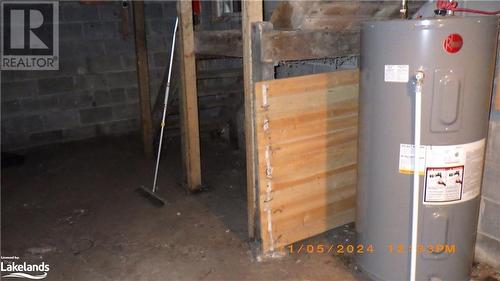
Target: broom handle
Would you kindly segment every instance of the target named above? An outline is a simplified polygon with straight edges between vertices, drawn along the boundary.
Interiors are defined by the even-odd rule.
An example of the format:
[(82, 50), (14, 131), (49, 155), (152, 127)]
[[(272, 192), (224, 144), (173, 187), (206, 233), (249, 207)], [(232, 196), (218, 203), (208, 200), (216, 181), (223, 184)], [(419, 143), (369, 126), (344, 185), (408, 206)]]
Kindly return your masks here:
[(170, 88), (170, 84), (174, 53), (176, 38), (176, 34), (178, 26), (178, 22), (179, 20), (177, 16), (176, 20), (173, 35), (171, 50), (169, 66), (167, 82), (165, 93), (163, 113), (161, 125), (160, 137), (157, 155), (155, 171), (153, 186), (152, 190), (153, 194), (157, 189), (157, 180), (160, 160), (164, 131), (166, 117), (168, 100)]

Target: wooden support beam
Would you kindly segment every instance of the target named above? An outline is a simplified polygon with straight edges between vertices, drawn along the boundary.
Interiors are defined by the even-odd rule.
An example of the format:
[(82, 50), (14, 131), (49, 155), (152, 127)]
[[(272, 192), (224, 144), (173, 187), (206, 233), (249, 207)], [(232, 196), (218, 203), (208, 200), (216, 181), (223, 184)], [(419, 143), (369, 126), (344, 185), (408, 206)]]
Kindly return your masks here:
[[(398, 17), (400, 13), (400, 3), (396, 1), (281, 1), (279, 5), (274, 9), (270, 20), (277, 30), (320, 30), (327, 29), (340, 32), (351, 30), (359, 30), (361, 22), (367, 20), (381, 20)], [(413, 3), (412, 8), (418, 9), (423, 3)]]
[[(263, 51), (262, 56), (264, 61), (270, 60), (276, 63), (283, 61), (304, 60), (328, 58), (360, 54), (360, 34), (361, 24), (366, 21), (391, 19), (399, 17), (399, 4), (392, 1), (374, 1), (370, 3), (361, 1), (283, 1), (274, 9), (270, 20), (275, 29), (264, 34), (262, 42)], [(412, 9), (418, 9), (424, 2), (417, 2), (412, 5)]]
[(498, 71), (498, 75), (496, 89), (495, 103), (494, 107), (495, 109), (500, 111), (500, 71)]
[(144, 11), (144, 1), (133, 1), (134, 24), (135, 42), (139, 91), (141, 114), (144, 151), (147, 156), (153, 156), (152, 126), (151, 105), (149, 90), (149, 85), (148, 60), (146, 42)]
[(274, 30), (264, 34), (262, 42), (262, 60), (275, 62), (293, 60), (298, 60), (317, 59), (342, 56), (356, 54), (360, 54), (360, 36), (359, 32), (345, 32), (341, 33), (329, 30), (304, 30), (284, 31)]
[(200, 31), (195, 31), (195, 51), (197, 55), (212, 55), (217, 56), (238, 57), (242, 57), (242, 35), (241, 30), (219, 30), (213, 31), (204, 30)]
[(252, 77), (253, 73), (252, 54), (251, 26), (253, 22), (259, 22), (263, 20), (263, 1), (259, 0), (244, 0), (242, 8), (242, 31), (243, 53), (244, 90), (245, 110), (245, 128), (246, 150), (247, 176), (247, 204), (248, 226), (248, 234), (250, 238), (254, 238), (256, 231), (255, 229), (256, 225), (255, 223), (257, 203), (256, 196), (256, 171), (255, 142), (253, 118), (253, 94), (254, 82)]
[(201, 168), (200, 157), (199, 134), (198, 106), (197, 93), (195, 55), (193, 30), (192, 7), (191, 1), (179, 1), (177, 6), (180, 22), (179, 29), (181, 68), (182, 91), (180, 93), (180, 108), (182, 148), (182, 153), (186, 177), (186, 186), (189, 191), (195, 191), (201, 187)]
[(252, 71), (253, 71), (252, 75), (254, 82), (257, 82), (267, 80), (272, 80), (275, 78), (275, 74), (274, 67), (276, 63), (272, 59), (263, 57), (265, 49), (263, 49), (266, 38), (264, 36), (268, 33), (273, 31), (273, 24), (269, 22), (258, 22), (252, 24), (252, 60), (253, 66)]

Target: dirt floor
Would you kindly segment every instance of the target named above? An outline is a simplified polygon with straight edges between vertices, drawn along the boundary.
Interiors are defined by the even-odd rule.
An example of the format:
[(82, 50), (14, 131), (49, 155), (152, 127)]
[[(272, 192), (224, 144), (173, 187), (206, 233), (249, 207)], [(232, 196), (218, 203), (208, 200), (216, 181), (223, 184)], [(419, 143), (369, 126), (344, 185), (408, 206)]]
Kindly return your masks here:
[[(243, 156), (223, 143), (204, 140), (202, 147), (204, 179), (210, 191), (192, 195), (186, 194), (182, 187), (181, 164), (178, 140), (168, 141), (161, 168), (160, 181), (160, 194), (170, 203), (162, 208), (157, 208), (133, 191), (142, 185), (150, 186), (153, 173), (153, 161), (143, 156), (138, 136), (126, 136), (48, 146), (27, 151), (24, 165), (2, 170), (2, 225), (2, 256), (19, 256), (20, 260), (35, 263), (45, 262), (51, 266), (46, 280), (104, 281), (108, 280), (133, 281), (182, 280), (365, 280), (356, 271), (350, 257), (327, 254), (289, 254), (282, 258), (262, 261), (256, 260), (253, 250), (256, 246), (247, 241), (245, 173)], [(352, 225), (346, 225), (304, 242), (310, 244), (349, 242), (354, 236)], [(485, 266), (475, 272), (476, 280), (493, 280), (495, 273)]]
[[(181, 186), (181, 164), (178, 140), (169, 141), (161, 166), (160, 193), (170, 203), (162, 208), (154, 207), (134, 191), (138, 186), (151, 184), (153, 162), (142, 155), (140, 138), (130, 137), (110, 138), (43, 147), (26, 152), (25, 165), (2, 170), (2, 256), (18, 256), (23, 261), (40, 262), (44, 261), (51, 266), (46, 280), (121, 280), (291, 280), (355, 280), (343, 261), (327, 254), (289, 255), (280, 259), (257, 262), (252, 251), (252, 244), (247, 241), (245, 173), (244, 161), (241, 154), (222, 143), (202, 146), (204, 179), (210, 191), (188, 196)], [(337, 232), (351, 235), (352, 230), (346, 227), (317, 238), (313, 241), (339, 239)]]

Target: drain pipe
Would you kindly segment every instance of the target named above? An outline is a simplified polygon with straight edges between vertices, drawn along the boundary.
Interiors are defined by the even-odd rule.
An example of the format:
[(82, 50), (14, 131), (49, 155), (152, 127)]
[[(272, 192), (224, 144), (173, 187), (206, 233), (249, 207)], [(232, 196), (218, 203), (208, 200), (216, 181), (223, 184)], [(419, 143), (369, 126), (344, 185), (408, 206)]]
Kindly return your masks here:
[(423, 70), (419, 70), (416, 75), (415, 99), (414, 134), (414, 163), (413, 186), (412, 215), (411, 249), (410, 266), (410, 281), (416, 281), (416, 266), (417, 260), (418, 238), (418, 226), (420, 195), (420, 159), (422, 152), (420, 148), (421, 142), (421, 122), (422, 100), (422, 91), (425, 74), (424, 74)]

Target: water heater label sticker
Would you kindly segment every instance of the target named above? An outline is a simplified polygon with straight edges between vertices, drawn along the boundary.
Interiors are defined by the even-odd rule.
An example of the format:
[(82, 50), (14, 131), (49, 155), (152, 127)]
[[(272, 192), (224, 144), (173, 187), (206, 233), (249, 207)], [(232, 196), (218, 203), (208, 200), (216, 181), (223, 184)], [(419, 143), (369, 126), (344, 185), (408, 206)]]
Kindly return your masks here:
[(385, 65), (384, 80), (386, 82), (407, 83), (409, 80), (409, 65)]
[(456, 166), (454, 167), (430, 167), (426, 168), (425, 182), (424, 203), (444, 203), (462, 200), (462, 195), (464, 171), (464, 166)]
[(484, 157), (486, 140), (484, 139), (468, 144), (464, 145), (466, 153), (465, 171), (464, 178), (464, 186), (462, 199), (463, 201), (472, 199), (479, 196), (481, 187), (483, 171), (484, 161)]
[(423, 204), (448, 204), (457, 203), (476, 198), (480, 193), (482, 177), (485, 143), (485, 139), (467, 144), (441, 146), (425, 146), (425, 174), (424, 193)]
[[(403, 174), (413, 174), (414, 170), (414, 145), (410, 144), (400, 144), (399, 168), (399, 172)], [(419, 170), (421, 175), (424, 175), (425, 162), (425, 156), (426, 146), (422, 145), (420, 147), (421, 154), (420, 152), (420, 168)]]

